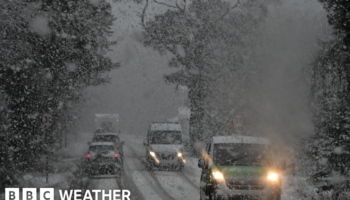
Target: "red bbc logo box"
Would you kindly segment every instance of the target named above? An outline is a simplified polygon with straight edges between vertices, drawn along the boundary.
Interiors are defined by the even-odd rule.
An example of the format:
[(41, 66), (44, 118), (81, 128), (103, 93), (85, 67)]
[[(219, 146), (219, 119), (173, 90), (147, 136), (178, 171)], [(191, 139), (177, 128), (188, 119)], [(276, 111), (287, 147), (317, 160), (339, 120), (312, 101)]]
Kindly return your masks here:
[(38, 194), (37, 192), (37, 188), (23, 188), (21, 194), (19, 188), (5, 188), (5, 200), (38, 200), (36, 199), (45, 200), (54, 200), (54, 188), (40, 188), (40, 192)]

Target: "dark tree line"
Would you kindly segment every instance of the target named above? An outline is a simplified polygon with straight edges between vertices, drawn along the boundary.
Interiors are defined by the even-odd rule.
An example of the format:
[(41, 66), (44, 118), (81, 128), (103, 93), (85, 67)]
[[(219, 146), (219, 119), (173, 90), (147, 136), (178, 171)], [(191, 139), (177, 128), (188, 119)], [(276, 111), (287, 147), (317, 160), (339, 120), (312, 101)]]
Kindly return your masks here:
[(350, 113), (350, 42), (350, 2), (346, 0), (320, 0), (327, 12), (328, 21), (333, 29), (333, 36), (331, 40), (322, 42), (322, 49), (312, 65), (311, 76), (311, 99), (310, 103), (314, 116), (314, 122), (316, 130), (316, 134), (312, 137), (306, 147), (307, 152), (315, 161), (316, 171), (312, 176), (313, 180), (317, 181), (331, 177), (339, 177), (329, 183), (334, 191), (333, 199), (338, 199), (343, 192), (350, 189), (348, 180), (350, 169)]
[[(108, 40), (108, 36), (112, 33), (110, 27), (114, 21), (111, 6), (107, 1), (92, 4), (86, 0), (48, 0), (38, 1), (6, 0), (0, 2), (0, 122), (0, 166), (8, 170), (15, 170), (22, 172), (40, 166), (40, 159), (42, 155), (59, 146), (62, 131), (68, 131), (78, 116), (79, 103), (84, 99), (81, 92), (84, 88), (108, 82), (108, 77), (103, 74), (117, 67), (119, 63), (114, 63), (108, 58), (103, 55), (114, 42)], [(55, 127), (50, 129), (44, 129), (40, 122), (41, 115), (47, 112), (52, 113), (56, 119)]]
[[(222, 121), (223, 118), (213, 117), (210, 110), (220, 110), (224, 112), (227, 119), (230, 119), (225, 110), (231, 110), (230, 106), (225, 101), (225, 106), (218, 108), (213, 105), (213, 101), (217, 95), (213, 90), (217, 90), (221, 91), (220, 88), (215, 88), (216, 83), (222, 79), (229, 79), (228, 75), (235, 73), (246, 65), (241, 51), (246, 51), (249, 46), (251, 46), (254, 40), (248, 40), (247, 36), (254, 32), (254, 29), (264, 17), (267, 11), (266, 6), (268, 1), (241, 1), (233, 2), (229, 1), (213, 0), (206, 1), (196, 0), (190, 3), (178, 4), (173, 5), (159, 2), (154, 0), (147, 0), (144, 10), (141, 14), (142, 24), (144, 28), (144, 45), (151, 47), (163, 54), (171, 53), (172, 57), (169, 62), (168, 66), (179, 69), (174, 73), (165, 75), (165, 82), (172, 83), (178, 85), (186, 85), (189, 89), (189, 96), (191, 112), (190, 123), (190, 144), (193, 146), (196, 141), (200, 141), (206, 138), (208, 128), (212, 129), (209, 134), (213, 134), (219, 126), (227, 126), (227, 123)], [(165, 13), (157, 15), (152, 19), (146, 19), (145, 16), (149, 3), (156, 3), (169, 7)]]

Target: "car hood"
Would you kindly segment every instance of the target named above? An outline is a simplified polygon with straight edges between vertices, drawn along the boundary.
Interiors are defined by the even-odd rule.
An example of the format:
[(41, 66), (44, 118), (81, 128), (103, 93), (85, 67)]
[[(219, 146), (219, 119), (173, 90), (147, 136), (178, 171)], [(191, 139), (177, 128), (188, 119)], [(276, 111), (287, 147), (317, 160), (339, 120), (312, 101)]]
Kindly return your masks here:
[(149, 146), (152, 151), (159, 152), (167, 152), (171, 153), (180, 151), (181, 153), (183, 150), (183, 145), (175, 145), (167, 144), (169, 145), (165, 144), (152, 144)]

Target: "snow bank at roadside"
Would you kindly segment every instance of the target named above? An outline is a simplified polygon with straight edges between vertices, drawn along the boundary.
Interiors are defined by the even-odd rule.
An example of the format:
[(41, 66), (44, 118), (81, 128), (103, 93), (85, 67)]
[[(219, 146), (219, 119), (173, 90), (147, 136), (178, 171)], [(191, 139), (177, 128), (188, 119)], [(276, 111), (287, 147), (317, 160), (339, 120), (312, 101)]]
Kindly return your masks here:
[[(46, 182), (46, 174), (44, 173), (26, 173), (26, 174), (22, 176), (22, 180), (20, 180), (21, 184), (20, 187), (23, 188), (44, 188), (42, 187), (54, 188), (55, 192), (54, 193), (54, 198), (56, 199), (60, 199), (59, 192), (59, 190), (66, 190), (71, 189), (72, 183), (72, 182), (76, 181), (77, 177), (74, 176), (72, 172), (63, 172), (59, 173), (49, 174), (48, 178), (48, 182)], [(86, 184), (88, 181), (87, 177), (82, 179), (82, 184)], [(77, 189), (86, 189), (84, 188), (74, 188)]]
[(317, 191), (316, 187), (304, 177), (294, 176), (284, 176), (282, 180), (282, 199), (285, 200), (293, 200), (298, 199), (302, 200), (315, 199), (319, 199), (316, 197), (319, 197)]
[(56, 188), (67, 189), (69, 185), (69, 184), (74, 178), (74, 176), (72, 172), (65, 172), (50, 174), (48, 176), (48, 182), (46, 182), (46, 174), (44, 173), (39, 173), (35, 172), (37, 173), (27, 173), (22, 176), (21, 186), (26, 187), (38, 187), (36, 188), (45, 187), (52, 187)]
[[(55, 198), (60, 199), (58, 190), (77, 189), (85, 189), (89, 181), (87, 177), (85, 177), (84, 171), (82, 166), (84, 165), (84, 157), (80, 157), (81, 153), (85, 151), (83, 144), (74, 144), (76, 145), (71, 145), (66, 148), (56, 152), (51, 156), (49, 157), (48, 164), (48, 180), (47, 177), (46, 172), (41, 171), (37, 171), (27, 172), (20, 175), (18, 180), (21, 188), (40, 188), (47, 187), (55, 189)], [(46, 157), (43, 157), (42, 162), (45, 170), (46, 164)], [(85, 147), (87, 146), (85, 143)]]
[(87, 143), (78, 142), (76, 143), (71, 143), (66, 147), (68, 148), (63, 148), (56, 153), (68, 155), (71, 157), (85, 157), (88, 151), (88, 147)]

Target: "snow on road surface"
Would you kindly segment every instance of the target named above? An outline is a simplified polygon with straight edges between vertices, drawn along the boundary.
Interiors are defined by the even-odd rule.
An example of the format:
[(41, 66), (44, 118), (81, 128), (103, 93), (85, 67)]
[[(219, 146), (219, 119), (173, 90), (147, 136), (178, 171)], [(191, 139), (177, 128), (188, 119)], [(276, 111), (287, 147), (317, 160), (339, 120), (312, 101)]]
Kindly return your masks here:
[(188, 158), (185, 154), (186, 162), (184, 172), (162, 171), (156, 171), (152, 173), (147, 171), (144, 164), (144, 160), (146, 153), (146, 148), (142, 145), (143, 141), (143, 138), (135, 136), (131, 136), (121, 135), (121, 139), (125, 141), (124, 151), (125, 173), (129, 173), (132, 180), (127, 180), (133, 182), (139, 190), (144, 199), (190, 199), (199, 199), (199, 182), (200, 170), (197, 166), (197, 159), (193, 158)]
[[(121, 141), (125, 141), (124, 150), (124, 169), (122, 173), (122, 179), (120, 184), (116, 178), (93, 179), (93, 187), (96, 189), (126, 189), (131, 191), (131, 199), (136, 200), (161, 200), (165, 199), (169, 200), (190, 199), (199, 199), (199, 189), (201, 169), (197, 167), (198, 159), (196, 158), (188, 157), (185, 152), (186, 164), (183, 172), (165, 171), (156, 171), (152, 173), (147, 171), (144, 164), (145, 160), (146, 150), (143, 144), (143, 137), (131, 135), (126, 135), (120, 134)], [(288, 181), (288, 177), (284, 177), (282, 192), (282, 199), (295, 199), (296, 196), (294, 191), (296, 186)]]
[[(107, 190), (115, 190), (120, 189), (119, 185), (116, 178), (101, 178), (99, 179), (91, 179), (92, 184), (93, 188)], [(98, 199), (102, 199), (102, 194), (100, 193), (99, 192)], [(113, 191), (104, 191), (108, 194), (109, 194)]]

